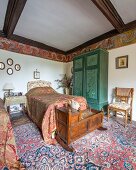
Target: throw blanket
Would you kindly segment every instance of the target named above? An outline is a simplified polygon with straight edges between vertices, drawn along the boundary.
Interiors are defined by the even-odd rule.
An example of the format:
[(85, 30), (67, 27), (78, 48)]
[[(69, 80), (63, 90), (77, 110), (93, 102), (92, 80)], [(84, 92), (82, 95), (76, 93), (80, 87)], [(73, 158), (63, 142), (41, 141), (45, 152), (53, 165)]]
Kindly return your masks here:
[(80, 108), (81, 110), (85, 110), (87, 107), (87, 103), (85, 98), (81, 97), (77, 97), (69, 95), (60, 94), (50, 87), (40, 87), (32, 89), (25, 95), (27, 96), (27, 100), (28, 112), (29, 116), (37, 125), (41, 130), (45, 142), (51, 144), (52, 142), (51, 133), (56, 129), (55, 112), (55, 108), (57, 107), (61, 107), (67, 103), (69, 103), (72, 99), (76, 101), (80, 104)]

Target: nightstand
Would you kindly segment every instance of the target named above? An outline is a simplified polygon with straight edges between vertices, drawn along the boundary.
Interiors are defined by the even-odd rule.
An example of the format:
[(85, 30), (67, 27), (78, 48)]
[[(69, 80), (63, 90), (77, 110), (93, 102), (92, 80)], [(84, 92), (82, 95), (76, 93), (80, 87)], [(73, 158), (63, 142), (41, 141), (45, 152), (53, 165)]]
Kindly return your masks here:
[(24, 95), (20, 96), (15, 96), (5, 97), (5, 107), (8, 112), (10, 111), (10, 106), (12, 105), (23, 104), (24, 107), (26, 107), (26, 96)]

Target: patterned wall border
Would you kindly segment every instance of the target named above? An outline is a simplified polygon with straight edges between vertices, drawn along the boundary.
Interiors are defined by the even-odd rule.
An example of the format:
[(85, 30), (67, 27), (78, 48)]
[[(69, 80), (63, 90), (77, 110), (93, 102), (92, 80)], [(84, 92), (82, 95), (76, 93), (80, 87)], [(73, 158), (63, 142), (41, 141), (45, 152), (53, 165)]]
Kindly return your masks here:
[(68, 57), (62, 54), (60, 54), (53, 52), (45, 50), (32, 46), (21, 43), (11, 40), (8, 40), (10, 39), (0, 37), (0, 49), (6, 50), (18, 53), (29, 55), (35, 56), (51, 60), (62, 62), (68, 62)]
[(102, 48), (108, 50), (121, 47), (124, 46), (125, 46), (136, 43), (136, 29), (132, 30), (131, 30), (118, 35), (114, 36), (110, 38), (106, 39), (94, 44), (82, 49), (72, 53), (72, 54), (67, 55), (67, 56), (70, 62), (71, 61), (72, 61), (74, 57), (81, 54), (97, 48)]
[(10, 40), (6, 38), (0, 37), (0, 49), (2, 49), (18, 53), (35, 56), (51, 60), (62, 62), (68, 62), (72, 61), (74, 57), (81, 54), (82, 53), (87, 52), (93, 49), (100, 48), (102, 48), (108, 50), (124, 46), (136, 43), (136, 29), (134, 29), (118, 35), (112, 37), (104, 40), (77, 51), (71, 54), (67, 55), (60, 54), (53, 52), (45, 50), (28, 45), (11, 40)]

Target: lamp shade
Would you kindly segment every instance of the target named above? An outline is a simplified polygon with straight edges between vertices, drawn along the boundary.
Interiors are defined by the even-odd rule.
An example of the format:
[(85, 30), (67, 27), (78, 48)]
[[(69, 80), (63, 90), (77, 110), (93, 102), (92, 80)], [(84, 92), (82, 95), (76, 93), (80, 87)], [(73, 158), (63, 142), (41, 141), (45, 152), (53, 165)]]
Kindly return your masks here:
[(13, 84), (11, 83), (6, 83), (3, 88), (3, 90), (6, 90), (4, 91), (9, 90), (13, 90), (14, 88)]

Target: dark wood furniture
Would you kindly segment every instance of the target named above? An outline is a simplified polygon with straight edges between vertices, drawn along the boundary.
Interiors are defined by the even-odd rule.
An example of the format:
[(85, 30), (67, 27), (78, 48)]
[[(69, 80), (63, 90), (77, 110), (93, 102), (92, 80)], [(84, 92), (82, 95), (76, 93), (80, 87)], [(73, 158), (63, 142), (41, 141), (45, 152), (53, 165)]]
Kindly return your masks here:
[(94, 109), (101, 110), (102, 108), (106, 111), (107, 111), (108, 99), (108, 53), (106, 50), (100, 49), (96, 49), (76, 57), (74, 57), (73, 64), (73, 94), (77, 96), (82, 96), (86, 98), (89, 105)]
[(60, 143), (66, 150), (71, 151), (71, 152), (75, 150), (69, 146), (70, 143), (81, 137), (94, 130), (98, 128), (101, 128), (103, 124), (103, 113), (102, 111), (92, 110), (79, 111), (72, 109), (64, 107), (60, 108), (56, 108), (56, 127), (57, 125), (56, 132), (56, 138), (59, 144)]

